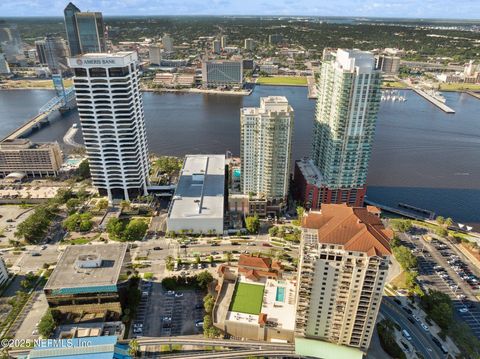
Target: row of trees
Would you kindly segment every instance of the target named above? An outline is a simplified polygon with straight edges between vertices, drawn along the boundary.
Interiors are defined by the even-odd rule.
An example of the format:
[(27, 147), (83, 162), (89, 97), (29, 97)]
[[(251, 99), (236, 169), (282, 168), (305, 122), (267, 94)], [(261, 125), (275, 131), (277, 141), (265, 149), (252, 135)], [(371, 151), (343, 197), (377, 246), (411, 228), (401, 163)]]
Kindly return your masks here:
[(381, 345), (384, 351), (394, 358), (401, 359), (406, 359), (405, 353), (403, 351), (397, 343), (395, 339), (395, 330), (394, 323), (388, 319), (384, 319), (377, 324), (377, 330), (379, 337)]
[(203, 326), (203, 330), (205, 338), (214, 338), (220, 335), (220, 331), (215, 327), (213, 325), (212, 314), (215, 302), (215, 298), (212, 295), (208, 294), (204, 297), (204, 307), (205, 313), (203, 322), (204, 322)]
[(145, 235), (148, 228), (148, 224), (142, 219), (121, 220), (117, 218), (110, 218), (107, 224), (106, 229), (108, 234), (111, 239), (119, 241), (137, 241), (142, 240)]
[(177, 276), (167, 277), (162, 280), (162, 286), (167, 290), (175, 290), (180, 288), (184, 288), (191, 287), (204, 290), (207, 289), (208, 285), (213, 281), (213, 277), (209, 271), (203, 271), (193, 276), (183, 277), (185, 276)]

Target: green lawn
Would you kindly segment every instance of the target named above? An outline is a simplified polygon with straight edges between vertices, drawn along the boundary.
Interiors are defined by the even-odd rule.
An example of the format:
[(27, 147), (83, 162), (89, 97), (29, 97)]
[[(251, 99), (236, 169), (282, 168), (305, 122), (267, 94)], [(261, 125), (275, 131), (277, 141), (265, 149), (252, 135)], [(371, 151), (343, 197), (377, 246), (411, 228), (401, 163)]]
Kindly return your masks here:
[(260, 285), (245, 283), (237, 283), (233, 296), (233, 299), (229, 310), (242, 313), (258, 315), (261, 310), (263, 300), (264, 286)]
[(287, 76), (277, 76), (273, 77), (259, 77), (257, 80), (257, 84), (264, 85), (275, 85), (296, 86), (306, 86), (307, 84), (307, 78), (305, 77)]
[(480, 91), (480, 84), (462, 83), (446, 83), (440, 85), (440, 90), (449, 91), (456, 91), (467, 90)]

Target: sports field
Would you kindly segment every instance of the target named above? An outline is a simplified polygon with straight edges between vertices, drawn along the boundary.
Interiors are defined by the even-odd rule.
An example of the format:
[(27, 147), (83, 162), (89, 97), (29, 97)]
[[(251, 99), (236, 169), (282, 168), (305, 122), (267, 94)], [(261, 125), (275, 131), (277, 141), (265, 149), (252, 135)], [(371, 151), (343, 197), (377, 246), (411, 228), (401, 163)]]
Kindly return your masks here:
[(240, 283), (236, 285), (231, 304), (230, 311), (234, 311), (242, 313), (258, 315), (261, 310), (263, 300), (264, 286), (260, 285), (245, 283)]
[(262, 85), (273, 85), (294, 86), (306, 86), (307, 84), (307, 78), (305, 77), (289, 76), (277, 76), (273, 77), (260, 77), (258, 78), (256, 83)]

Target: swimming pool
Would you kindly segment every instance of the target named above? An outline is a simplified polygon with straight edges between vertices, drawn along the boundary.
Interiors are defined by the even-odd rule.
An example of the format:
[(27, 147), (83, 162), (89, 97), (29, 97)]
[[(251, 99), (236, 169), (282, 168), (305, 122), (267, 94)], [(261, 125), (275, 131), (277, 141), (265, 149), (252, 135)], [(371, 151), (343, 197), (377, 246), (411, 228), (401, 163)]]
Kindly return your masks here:
[(285, 292), (285, 287), (277, 287), (276, 296), (276, 301), (280, 302), (284, 302)]
[(241, 175), (241, 170), (239, 169), (234, 169), (233, 172), (233, 176), (236, 177), (240, 177)]

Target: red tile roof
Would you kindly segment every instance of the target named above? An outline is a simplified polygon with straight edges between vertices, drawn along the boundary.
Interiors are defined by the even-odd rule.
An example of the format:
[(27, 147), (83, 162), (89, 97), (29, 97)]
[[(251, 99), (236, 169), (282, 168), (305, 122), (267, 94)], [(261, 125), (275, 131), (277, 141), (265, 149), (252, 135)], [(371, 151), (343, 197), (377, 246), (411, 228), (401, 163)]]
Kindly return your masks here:
[(385, 228), (380, 219), (375, 215), (368, 212), (366, 208), (360, 208), (350, 207), (345, 204), (323, 204), (320, 212), (310, 212), (303, 220), (303, 226), (307, 228), (318, 229), (319, 243), (343, 245), (345, 250), (360, 252), (364, 252), (370, 256), (379, 255), (377, 256), (391, 255), (391, 251), (389, 243), (393, 236), (393, 232)]
[(272, 262), (270, 258), (257, 257), (241, 254), (239, 258), (238, 264), (239, 268), (240, 266), (251, 267), (262, 269), (266, 269), (267, 270), (271, 268), (271, 262)]

